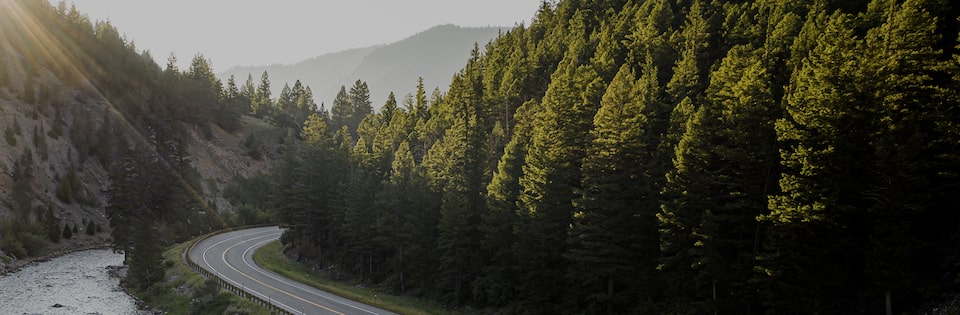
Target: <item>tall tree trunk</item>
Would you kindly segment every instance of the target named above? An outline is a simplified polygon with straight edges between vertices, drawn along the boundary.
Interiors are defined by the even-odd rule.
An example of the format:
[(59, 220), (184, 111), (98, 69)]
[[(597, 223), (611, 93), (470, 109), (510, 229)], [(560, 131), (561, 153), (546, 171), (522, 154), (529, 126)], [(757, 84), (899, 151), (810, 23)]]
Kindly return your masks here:
[(885, 314), (887, 315), (891, 315), (893, 314), (892, 307), (892, 302), (891, 291), (888, 289), (885, 293)]
[(609, 279), (608, 277), (608, 283), (607, 287), (608, 291), (607, 312), (608, 315), (612, 315), (614, 314), (613, 309), (613, 303), (614, 305), (613, 298), (615, 289), (615, 285), (614, 280), (611, 276)]
[(718, 315), (718, 305), (717, 292), (717, 288), (716, 281), (712, 281), (712, 291), (713, 301), (714, 315)]
[(403, 248), (402, 243), (398, 248), (398, 256), (399, 260), (398, 265), (399, 279), (400, 285), (401, 295), (405, 295), (405, 289), (404, 274), (403, 269), (404, 271), (403, 260)]

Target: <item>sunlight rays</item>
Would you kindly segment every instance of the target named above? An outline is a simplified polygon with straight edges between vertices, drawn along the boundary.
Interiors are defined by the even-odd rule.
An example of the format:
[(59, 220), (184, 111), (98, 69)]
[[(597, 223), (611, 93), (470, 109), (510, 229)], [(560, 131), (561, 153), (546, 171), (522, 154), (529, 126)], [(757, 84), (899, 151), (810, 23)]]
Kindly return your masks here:
[[(72, 35), (59, 33), (66, 28), (43, 24), (38, 14), (56, 14), (56, 10), (48, 10), (28, 7), (35, 5), (50, 5), (43, 1), (36, 4), (15, 0), (0, 0), (0, 49), (7, 49), (9, 53), (5, 54), (12, 61), (11, 68), (28, 79), (48, 77), (40, 70), (47, 68), (64, 87), (73, 84), (90, 95), (97, 101), (105, 105), (104, 116), (110, 115), (122, 122), (122, 130), (131, 131), (133, 140), (151, 149), (150, 154), (159, 156), (157, 148), (150, 146), (150, 141), (127, 118), (97, 85), (97, 78), (107, 71), (92, 57), (80, 48)], [(178, 174), (165, 159), (161, 159), (163, 168), (175, 176), (182, 187), (187, 191), (200, 207), (222, 227), (228, 226), (219, 212), (209, 206), (202, 193), (197, 191)], [(22, 45), (22, 50), (33, 54), (17, 56), (13, 54), (16, 49), (10, 45)], [(67, 17), (60, 17), (55, 19), (46, 19), (66, 23), (75, 23)], [(149, 86), (142, 82), (126, 82), (150, 90)], [(35, 73), (27, 73), (29, 66)], [(93, 29), (95, 37), (99, 30)], [(130, 44), (123, 43), (128, 49)]]

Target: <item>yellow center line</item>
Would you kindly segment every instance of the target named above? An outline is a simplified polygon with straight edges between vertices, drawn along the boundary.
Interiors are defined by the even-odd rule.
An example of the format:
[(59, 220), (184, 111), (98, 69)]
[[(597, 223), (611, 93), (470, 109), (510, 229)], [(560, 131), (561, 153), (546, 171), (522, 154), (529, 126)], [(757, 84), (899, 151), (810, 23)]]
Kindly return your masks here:
[(261, 236), (254, 238), (248, 239), (233, 245), (224, 250), (221, 256), (222, 261), (230, 268), (236, 272), (246, 277), (251, 280), (276, 291), (281, 292), (291, 297), (302, 301), (309, 304), (322, 308), (331, 312), (335, 314), (341, 315), (345, 315), (345, 314), (303, 298), (286, 291), (277, 288), (256, 279), (245, 273), (240, 271), (227, 261), (225, 257), (226, 253), (235, 247), (248, 242), (259, 239), (271, 236), (272, 234)]

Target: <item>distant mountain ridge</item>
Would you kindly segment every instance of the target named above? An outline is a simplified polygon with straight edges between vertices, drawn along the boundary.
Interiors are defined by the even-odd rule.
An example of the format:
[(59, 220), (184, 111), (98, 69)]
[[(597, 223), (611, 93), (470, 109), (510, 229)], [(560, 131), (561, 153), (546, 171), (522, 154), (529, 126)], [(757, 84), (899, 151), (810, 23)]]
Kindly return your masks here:
[(481, 47), (511, 27), (464, 27), (447, 24), (434, 27), (394, 43), (353, 49), (322, 55), (289, 65), (277, 64), (265, 66), (233, 67), (220, 75), (224, 81), (233, 74), (238, 84), (244, 83), (249, 75), (258, 83), (263, 70), (269, 73), (273, 95), (277, 96), (285, 83), (291, 84), (298, 80), (311, 88), (318, 102), (325, 103), (328, 109), (341, 86), (349, 87), (358, 79), (368, 83), (374, 108), (378, 109), (386, 100), (389, 93), (394, 91), (399, 103), (406, 94), (415, 90), (418, 77), (423, 77), (425, 88), (429, 91), (436, 87), (445, 90), (454, 74), (463, 66), (463, 60), (467, 59), (475, 43)]

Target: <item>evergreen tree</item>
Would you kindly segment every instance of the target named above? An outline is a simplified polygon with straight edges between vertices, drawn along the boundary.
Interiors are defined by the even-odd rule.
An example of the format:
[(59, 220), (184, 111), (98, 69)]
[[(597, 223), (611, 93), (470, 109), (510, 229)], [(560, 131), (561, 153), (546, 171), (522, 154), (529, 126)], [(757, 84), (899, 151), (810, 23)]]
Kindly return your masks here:
[(483, 260), (488, 262), (483, 268), (481, 274), (474, 283), (474, 297), (479, 302), (499, 306), (507, 305), (516, 299), (516, 292), (517, 275), (514, 269), (517, 265), (517, 259), (511, 249), (517, 241), (515, 230), (519, 228), (519, 196), (522, 190), (518, 179), (523, 175), (522, 169), (532, 127), (532, 116), (538, 109), (538, 103), (530, 101), (520, 106), (515, 114), (516, 128), (504, 150), (497, 167), (486, 189), (486, 200), (487, 211), (481, 218), (480, 230), (483, 234), (481, 245)]
[(289, 113), (292, 118), (293, 128), (298, 130), (302, 130), (304, 122), (312, 115), (318, 112), (317, 105), (314, 98), (312, 90), (308, 87), (303, 87), (298, 80), (295, 84), (295, 88), (294, 89), (296, 97), (295, 105)]
[(426, 182), (422, 169), (414, 163), (413, 156), (408, 143), (403, 141), (399, 146), (393, 161), (389, 180), (383, 184), (383, 188), (378, 195), (378, 204), (385, 212), (377, 219), (376, 226), (378, 233), (377, 239), (384, 247), (393, 251), (391, 262), (393, 275), (392, 279), (396, 289), (400, 294), (405, 294), (411, 286), (411, 274), (415, 273), (416, 261), (424, 261), (424, 257), (430, 257), (429, 253), (433, 248), (429, 237), (421, 237), (429, 233), (435, 226), (430, 226), (430, 219), (426, 218), (429, 206), (426, 201), (429, 197), (426, 188)]
[(588, 66), (578, 66), (585, 43), (582, 29), (572, 35), (573, 42), (564, 59), (552, 77), (550, 87), (544, 97), (542, 111), (534, 118), (533, 133), (523, 168), (524, 175), (519, 179), (523, 193), (518, 197), (521, 205), (517, 242), (513, 248), (514, 254), (518, 260), (520, 303), (544, 307), (546, 312), (557, 312), (567, 285), (564, 280), (569, 262), (564, 255), (567, 250), (566, 238), (574, 210), (571, 202), (580, 188), (580, 163), (585, 153), (584, 144), (602, 92), (603, 85), (596, 73)]
[(348, 126), (348, 131), (354, 111), (354, 108), (348, 95), (345, 86), (341, 86), (340, 90), (333, 101), (333, 105), (331, 109), (331, 128), (334, 130), (339, 130), (345, 126)]
[(279, 127), (293, 127), (293, 119), (291, 114), (295, 111), (294, 107), (296, 106), (295, 102), (297, 97), (291, 89), (289, 84), (284, 84), (280, 94), (277, 99), (275, 111), (271, 112), (270, 120), (273, 125)]
[(957, 117), (943, 113), (942, 104), (955, 104), (956, 90), (938, 78), (949, 76), (949, 71), (956, 73), (956, 66), (944, 62), (943, 53), (937, 46), (942, 39), (937, 31), (938, 19), (931, 15), (933, 5), (929, 2), (909, 0), (901, 2), (877, 0), (870, 4), (882, 18), (882, 24), (868, 31), (865, 41), (865, 65), (860, 68), (873, 98), (863, 107), (874, 116), (865, 123), (872, 125), (866, 143), (868, 160), (860, 159), (859, 163), (868, 163), (870, 180), (860, 181), (861, 194), (870, 229), (860, 232), (867, 235), (865, 274), (871, 287), (859, 296), (862, 301), (875, 301), (884, 296), (886, 313), (900, 312), (905, 304), (899, 301), (904, 297), (919, 294), (920, 283), (937, 277), (924, 271), (938, 268), (927, 249), (929, 244), (941, 241), (942, 237), (928, 236), (926, 231), (939, 230), (937, 222), (945, 216), (943, 204), (954, 203), (957, 197), (937, 193), (951, 177), (956, 181), (956, 175), (947, 175), (954, 167), (945, 153), (955, 149), (955, 144), (947, 144), (952, 137), (935, 126), (952, 125), (948, 121)]
[(240, 116), (249, 112), (249, 101), (241, 92), (235, 81), (235, 78), (232, 74), (228, 79), (227, 84), (222, 93), (221, 101), (215, 114), (216, 123), (222, 128), (231, 132), (240, 129)]
[(248, 77), (243, 86), (240, 90), (240, 94), (243, 100), (245, 101), (242, 108), (241, 114), (253, 114), (254, 105), (257, 104), (257, 89), (253, 80), (252, 74), (248, 74)]
[(131, 250), (126, 252), (126, 260), (129, 267), (129, 273), (125, 281), (129, 282), (139, 290), (145, 290), (160, 281), (164, 279), (165, 272), (162, 255), (163, 247), (156, 239), (157, 232), (149, 218), (138, 218), (138, 222), (134, 223), (138, 232), (134, 235), (133, 246)]
[(487, 188), (486, 203), (488, 212), (483, 215), (480, 229), (483, 234), (481, 248), (488, 262), (483, 268), (482, 272), (474, 284), (474, 294), (479, 301), (493, 305), (502, 306), (513, 300), (515, 291), (516, 276), (512, 269), (516, 264), (516, 259), (510, 249), (516, 241), (514, 234), (514, 230), (517, 223), (517, 204), (520, 187), (518, 181), (522, 173), (526, 142), (525, 135), (516, 134), (507, 145), (498, 165), (498, 169)]
[(673, 76), (666, 85), (667, 91), (675, 104), (688, 97), (699, 99), (702, 95), (707, 85), (707, 72), (712, 61), (710, 57), (712, 38), (716, 32), (714, 23), (709, 19), (713, 12), (710, 4), (700, 0), (695, 0), (690, 7), (682, 28), (682, 32), (678, 34), (682, 42), (679, 51), (679, 56), (673, 68)]
[(369, 281), (373, 270), (374, 245), (370, 241), (374, 239), (374, 225), (379, 210), (374, 207), (374, 200), (369, 196), (374, 196), (380, 183), (380, 177), (376, 174), (375, 163), (364, 138), (359, 138), (350, 155), (352, 164), (342, 192), (343, 222), (342, 228), (344, 232), (346, 255), (349, 260), (346, 266), (350, 272), (359, 275), (362, 281)]
[[(868, 137), (858, 91), (861, 87), (859, 43), (854, 35), (849, 16), (842, 13), (834, 13), (824, 27), (822, 37), (795, 73), (787, 97), (786, 117), (776, 122), (776, 133), (782, 148), (781, 159), (783, 170), (779, 183), (782, 193), (770, 196), (770, 214), (762, 217), (769, 225), (765, 250), (761, 257), (761, 266), (769, 281), (766, 300), (771, 311), (834, 312), (841, 310), (843, 301), (854, 300), (859, 282), (855, 280), (863, 263), (861, 256), (848, 249), (860, 245), (845, 230), (860, 231), (867, 221), (844, 219), (859, 216), (857, 181), (869, 176), (860, 158), (864, 157), (862, 142)], [(788, 301), (777, 297), (794, 296)], [(825, 262), (821, 257), (833, 257)]]
[(395, 96), (392, 91), (388, 96), (387, 100), (380, 110), (380, 117), (382, 121), (382, 125), (389, 125), (389, 124), (398, 108), (397, 105), (397, 101)]
[[(355, 135), (357, 129), (360, 124), (368, 115), (373, 113), (372, 104), (370, 97), (370, 92), (366, 82), (359, 80), (358, 79), (349, 90), (348, 97), (351, 107), (349, 119), (347, 121), (347, 125), (351, 127), (351, 133)], [(368, 141), (372, 141), (374, 139), (368, 139)]]
[(649, 151), (657, 143), (645, 143), (644, 134), (647, 121), (644, 111), (645, 102), (658, 93), (659, 87), (655, 82), (656, 71), (647, 71), (645, 79), (635, 86), (636, 79), (629, 65), (623, 65), (607, 89), (601, 102), (601, 106), (594, 119), (591, 137), (582, 166), (582, 197), (576, 200), (570, 248), (567, 257), (572, 262), (569, 274), (582, 289), (578, 297), (610, 314), (626, 312), (629, 307), (637, 307), (636, 296), (651, 298), (638, 284), (651, 285), (658, 243), (656, 236), (655, 205), (645, 201), (651, 194), (642, 190), (649, 184), (643, 182), (646, 171), (643, 167), (650, 158)]
[(261, 76), (261, 79), (256, 91), (255, 97), (251, 98), (251, 109), (254, 116), (259, 118), (268, 117), (271, 112), (272, 114), (273, 106), (273, 100), (271, 95), (270, 82), (268, 73), (265, 70)]
[(438, 227), (440, 233), (437, 248), (440, 252), (440, 284), (441, 292), (449, 292), (453, 296), (445, 297), (458, 306), (467, 298), (471, 296), (472, 283), (473, 279), (480, 269), (478, 252), (480, 248), (480, 232), (478, 228), (480, 218), (482, 167), (480, 152), (482, 140), (476, 115), (467, 108), (458, 117), (451, 128), (447, 130), (442, 143), (435, 144), (430, 155), (444, 157), (439, 169), (432, 180), (437, 181), (442, 193), (441, 197), (440, 220)]
[(777, 158), (773, 122), (779, 115), (769, 87), (769, 76), (752, 48), (741, 45), (733, 48), (717, 70), (713, 72), (707, 95), (707, 101), (687, 123), (685, 132), (676, 147), (675, 170), (669, 173), (663, 195), (667, 199), (659, 216), (661, 221), (664, 263), (662, 267), (674, 286), (672, 307), (688, 307), (697, 312), (738, 312), (735, 307), (748, 307), (755, 299), (749, 281), (753, 276), (754, 256), (758, 245), (756, 217), (765, 213), (767, 195), (774, 193), (768, 189), (773, 183)]

